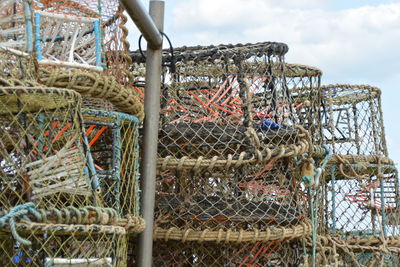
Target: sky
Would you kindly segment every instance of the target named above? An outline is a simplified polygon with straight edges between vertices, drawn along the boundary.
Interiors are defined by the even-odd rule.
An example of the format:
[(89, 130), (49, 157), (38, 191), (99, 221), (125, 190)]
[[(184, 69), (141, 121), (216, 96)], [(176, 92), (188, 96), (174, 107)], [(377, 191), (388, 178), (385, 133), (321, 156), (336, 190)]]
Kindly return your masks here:
[[(381, 88), (383, 112), (387, 143), (390, 157), (398, 164), (400, 163), (400, 90), (399, 86), (400, 82), (400, 0), (209, 0), (166, 0), (165, 21), (164, 31), (170, 38), (174, 47), (186, 45), (202, 45), (236, 43), (245, 43), (269, 41), (283, 42), (289, 45), (289, 51), (286, 55), (286, 62), (303, 64), (317, 67), (323, 71), (322, 83), (370, 84)], [(130, 31), (129, 40), (133, 50), (137, 49), (138, 32), (131, 21), (129, 27)], [(149, 0), (142, 0), (143, 5), (148, 8)]]

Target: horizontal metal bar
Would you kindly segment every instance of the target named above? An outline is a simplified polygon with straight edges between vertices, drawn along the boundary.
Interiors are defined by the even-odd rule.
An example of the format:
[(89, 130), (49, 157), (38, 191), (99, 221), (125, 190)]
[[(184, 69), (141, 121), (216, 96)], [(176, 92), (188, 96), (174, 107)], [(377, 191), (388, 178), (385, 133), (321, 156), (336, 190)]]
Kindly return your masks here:
[(162, 35), (156, 26), (153, 20), (145, 9), (143, 5), (141, 4), (140, 0), (121, 0), (126, 10), (132, 19), (147, 41), (149, 46), (154, 49), (159, 49), (162, 45)]

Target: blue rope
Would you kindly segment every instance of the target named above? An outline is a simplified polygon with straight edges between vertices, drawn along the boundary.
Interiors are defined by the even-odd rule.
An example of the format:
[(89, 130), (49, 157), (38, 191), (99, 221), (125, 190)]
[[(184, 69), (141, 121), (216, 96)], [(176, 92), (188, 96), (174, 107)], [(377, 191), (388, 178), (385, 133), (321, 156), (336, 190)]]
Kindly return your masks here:
[(34, 215), (37, 220), (41, 221), (42, 217), (40, 213), (35, 209), (34, 203), (30, 202), (24, 204), (13, 207), (7, 214), (0, 218), (0, 228), (6, 227), (8, 224), (9, 226), (12, 234), (16, 241), (23, 245), (32, 245), (32, 242), (21, 237), (18, 233), (16, 229), (16, 225), (15, 220), (22, 217), (24, 219), (28, 221), (31, 221), (27, 214), (31, 214)]

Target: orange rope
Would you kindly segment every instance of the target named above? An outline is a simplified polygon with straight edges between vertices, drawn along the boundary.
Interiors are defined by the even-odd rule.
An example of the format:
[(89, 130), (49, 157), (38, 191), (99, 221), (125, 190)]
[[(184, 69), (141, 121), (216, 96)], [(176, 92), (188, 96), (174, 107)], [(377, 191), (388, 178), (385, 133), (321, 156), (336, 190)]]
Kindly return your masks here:
[(91, 147), (98, 139), (101, 135), (107, 128), (107, 126), (102, 126), (102, 127), (94, 137), (89, 144), (89, 147)]
[(62, 136), (64, 132), (68, 130), (68, 129), (72, 124), (72, 122), (68, 122), (57, 135), (54, 139), (53, 137), (52, 143), (54, 143), (56, 141)]
[(97, 125), (91, 125), (86, 132), (86, 136), (88, 136), (96, 126)]

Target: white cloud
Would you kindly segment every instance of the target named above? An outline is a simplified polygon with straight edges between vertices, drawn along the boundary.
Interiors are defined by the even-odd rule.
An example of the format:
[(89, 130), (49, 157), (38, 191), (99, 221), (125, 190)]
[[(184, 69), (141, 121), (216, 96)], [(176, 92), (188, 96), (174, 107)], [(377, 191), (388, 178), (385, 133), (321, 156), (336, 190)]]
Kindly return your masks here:
[[(235, 43), (242, 43), (266, 41), (280, 41), (289, 44), (289, 51), (286, 57), (288, 62), (307, 64), (321, 68), (324, 73), (323, 82), (369, 83), (381, 87), (383, 92), (383, 101), (386, 130), (390, 138), (389, 151), (394, 157), (395, 161), (400, 162), (400, 134), (400, 122), (397, 109), (400, 94), (396, 85), (400, 83), (400, 3), (384, 4), (376, 6), (366, 6), (335, 11), (328, 8), (333, 0), (174, 0), (166, 4), (173, 6), (173, 11), (167, 9), (166, 20), (166, 32), (173, 42), (174, 46), (206, 44)], [(134, 47), (136, 47), (136, 38), (132, 38)]]
[[(317, 1), (311, 0), (298, 1), (286, 0), (277, 5), (276, 1), (254, 0), (191, 0), (178, 2), (173, 12), (173, 24), (172, 28), (176, 43), (188, 45), (195, 44), (209, 44), (264, 41), (281, 41), (287, 43), (290, 49), (287, 58), (293, 61), (298, 61), (306, 64), (317, 65), (334, 71), (334, 76), (355, 70), (368, 64), (382, 65), (383, 64), (392, 65), (400, 61), (400, 54), (397, 47), (400, 42), (400, 3), (375, 6), (369, 6), (339, 11), (328, 11), (324, 9), (287, 7), (293, 2), (297, 2), (299, 6), (311, 6)], [(387, 75), (382, 68), (376, 68), (380, 75)], [(319, 1), (324, 4), (329, 1)]]

